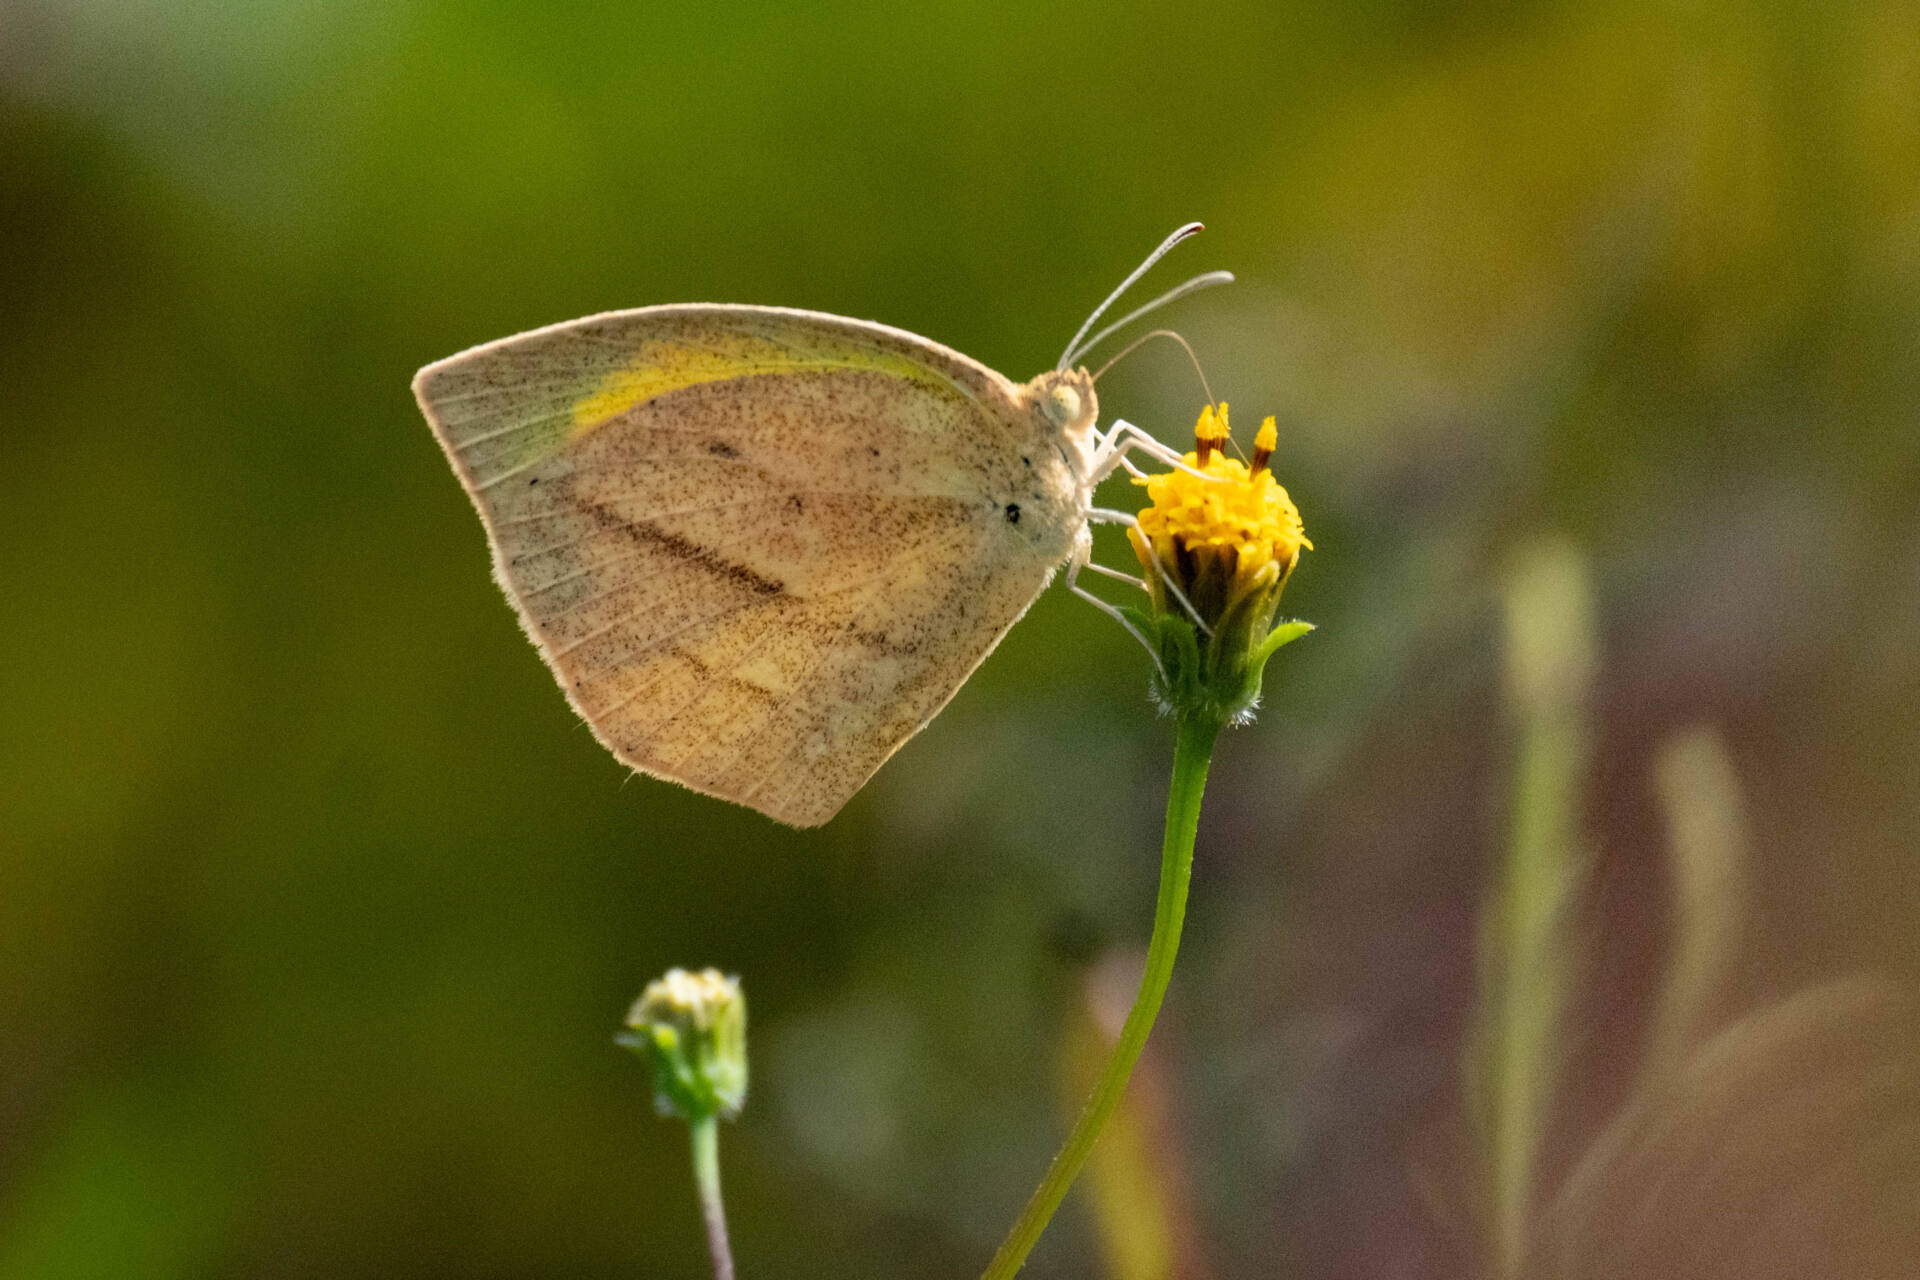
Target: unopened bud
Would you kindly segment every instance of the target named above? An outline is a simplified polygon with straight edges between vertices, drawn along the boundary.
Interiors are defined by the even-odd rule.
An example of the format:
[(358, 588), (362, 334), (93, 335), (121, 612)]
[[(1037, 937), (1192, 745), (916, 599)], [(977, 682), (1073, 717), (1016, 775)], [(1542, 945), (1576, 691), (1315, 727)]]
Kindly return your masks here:
[(747, 1087), (745, 999), (737, 979), (710, 968), (696, 974), (676, 967), (648, 986), (626, 1016), (626, 1027), (615, 1039), (649, 1061), (653, 1070), (656, 1105), (661, 1113), (693, 1121), (717, 1115), (732, 1119), (743, 1105)]

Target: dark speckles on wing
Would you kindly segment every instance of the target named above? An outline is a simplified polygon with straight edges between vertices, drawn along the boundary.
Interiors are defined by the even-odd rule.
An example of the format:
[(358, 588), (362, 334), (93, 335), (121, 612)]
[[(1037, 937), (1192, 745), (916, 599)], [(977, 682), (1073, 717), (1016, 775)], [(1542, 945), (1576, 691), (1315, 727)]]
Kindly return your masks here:
[(776, 706), (779, 700), (769, 689), (754, 681), (726, 672), (717, 672), (698, 655), (685, 645), (674, 645), (667, 650), (672, 659), (684, 663), (701, 682), (717, 682), (729, 689), (743, 694), (764, 706)]
[(650, 521), (629, 521), (604, 506), (591, 507), (594, 518), (604, 527), (616, 530), (638, 544), (655, 548), (674, 558), (744, 586), (760, 594), (775, 595), (785, 591), (783, 582), (764, 576), (747, 566), (725, 558), (709, 548), (703, 547)]
[(851, 623), (847, 629), (847, 634), (860, 645), (879, 654), (895, 657), (910, 657), (923, 652), (929, 636), (911, 631), (902, 638), (897, 638), (887, 630), (861, 627)]

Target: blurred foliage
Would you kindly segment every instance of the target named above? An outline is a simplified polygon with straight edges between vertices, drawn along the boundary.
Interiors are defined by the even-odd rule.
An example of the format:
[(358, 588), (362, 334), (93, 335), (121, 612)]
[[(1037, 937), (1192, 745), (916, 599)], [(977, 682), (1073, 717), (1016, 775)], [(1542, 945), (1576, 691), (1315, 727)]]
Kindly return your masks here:
[[(1458, 1064), (1474, 995), (1475, 916), (1510, 813), (1496, 623), (1500, 576), (1514, 547), (1557, 532), (1589, 555), (1598, 624), (1585, 800), (1595, 930), (1538, 1170), (1556, 1188), (1637, 1095), (1646, 1025), (1662, 999), (1672, 867), (1656, 769), (1672, 731), (1714, 723), (1751, 833), (1744, 924), (1715, 1007), (1776, 1020), (1688, 1030), (1711, 1056), (1669, 1088), (1717, 1100), (1659, 1142), (1612, 1141), (1559, 1241), (1619, 1210), (1732, 1240), (1740, 1199), (1683, 1193), (1726, 1150), (1780, 1182), (1813, 1156), (1864, 1218), (1899, 1240), (1900, 1185), (1862, 1144), (1920, 1121), (1914, 1091), (1876, 1076), (1920, 975), (1920, 110), (1920, 20), (1909, 0), (1268, 4), (645, 5), (9, 0), (0, 4), (0, 1089), (0, 1277), (699, 1276), (705, 1267), (680, 1136), (650, 1115), (645, 1078), (609, 1038), (640, 983), (671, 964), (722, 965), (754, 990), (756, 1099), (727, 1137), (729, 1206), (743, 1276), (956, 1275), (978, 1269), (1041, 1169), (1061, 1124), (1052, 1069), (1080, 981), (1050, 943), (1063, 919), (1131, 945), (1147, 931), (1169, 734), (1144, 704), (1145, 661), (1118, 628), (1051, 591), (936, 723), (826, 830), (800, 833), (621, 772), (573, 719), (488, 579), (481, 532), (405, 391), (416, 366), (486, 338), (610, 307), (695, 299), (787, 303), (888, 320), (1027, 377), (1154, 239), (1191, 216), (1212, 226), (1181, 263), (1242, 276), (1169, 315), (1196, 344), (1218, 394), (1284, 425), (1278, 467), (1314, 538), (1287, 605), (1322, 628), (1272, 679), (1261, 723), (1220, 745), (1183, 959), (1157, 1045), (1177, 1086), (1199, 1246), (1220, 1275), (1468, 1275), (1477, 1257)], [(1764, 1040), (1859, 1072), (1823, 1141), (1769, 1143)], [(1149, 348), (1102, 383), (1103, 408), (1179, 439), (1200, 399), (1176, 352)], [(1878, 974), (1870, 1009), (1838, 1025), (1775, 1002), (1857, 970)], [(1101, 1258), (1071, 1200), (1034, 1273), (1092, 1277)], [(1672, 1158), (1696, 1175), (1666, 1202), (1611, 1200)], [(1816, 1265), (1862, 1221), (1800, 1214)]]
[(1494, 1276), (1520, 1277), (1539, 1180), (1537, 1167), (1565, 1070), (1569, 1021), (1591, 944), (1582, 931), (1581, 901), (1591, 877), (1593, 856), (1583, 829), (1582, 801), (1591, 745), (1588, 701), (1593, 672), (1593, 614), (1586, 563), (1575, 547), (1545, 538), (1521, 547), (1503, 585), (1505, 693), (1514, 741), (1504, 858), (1492, 876), (1480, 920), (1476, 1009), (1468, 1044), (1467, 1100), (1483, 1159), (1483, 1233)]
[[(1207, 1273), (1191, 1231), (1193, 1215), (1179, 1134), (1174, 1081), (1169, 1078), (1163, 1055), (1149, 1048), (1140, 1057), (1128, 1089), (1106, 1125), (1084, 1168), (1081, 1196), (1100, 1246), (1102, 1273), (1114, 1280), (1204, 1280)], [(1099, 1085), (1137, 994), (1147, 960), (1145, 950), (1118, 947), (1088, 969), (1081, 982), (1081, 1006), (1067, 1013), (1060, 1028), (1059, 1103), (1063, 1117), (1077, 1117)]]

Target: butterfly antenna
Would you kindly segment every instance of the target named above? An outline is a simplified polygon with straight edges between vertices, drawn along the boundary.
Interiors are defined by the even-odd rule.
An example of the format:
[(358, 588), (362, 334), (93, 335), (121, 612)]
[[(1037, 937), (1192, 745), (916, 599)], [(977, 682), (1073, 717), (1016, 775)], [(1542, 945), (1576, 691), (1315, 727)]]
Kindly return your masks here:
[(1070, 359), (1076, 360), (1085, 355), (1107, 338), (1134, 321), (1178, 299), (1205, 288), (1233, 282), (1235, 278), (1231, 272), (1220, 270), (1195, 276), (1129, 313), (1100, 331), (1072, 352)]
[(1173, 232), (1089, 315), (1069, 344), (1055, 367), (1062, 372), (1068, 368), (1083, 338), (1103, 314), (1135, 283), (1177, 244), (1203, 229), (1203, 224), (1196, 221), (1184, 225)]
[(1218, 407), (1203, 369), (1189, 342), (1181, 334), (1169, 329), (1156, 329), (1138, 337), (1102, 365), (1091, 377), (1096, 384), (1102, 376), (1126, 357), (1151, 340), (1157, 338), (1168, 338), (1178, 343), (1189, 357), (1210, 407), (1217, 411)]

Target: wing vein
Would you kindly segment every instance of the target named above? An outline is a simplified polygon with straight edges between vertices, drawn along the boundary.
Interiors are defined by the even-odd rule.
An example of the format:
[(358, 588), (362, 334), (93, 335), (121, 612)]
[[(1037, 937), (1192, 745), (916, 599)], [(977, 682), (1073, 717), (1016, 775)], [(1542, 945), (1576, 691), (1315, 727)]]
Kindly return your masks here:
[[(749, 606), (774, 603), (772, 598), (758, 597), (737, 604), (650, 643), (641, 653), (654, 652), (662, 645), (699, 626), (719, 621)], [(617, 703), (596, 713), (599, 717), (611, 714), (650, 692), (670, 677), (668, 673), (662, 673)], [(669, 713), (657, 718), (657, 723), (665, 724), (688, 710), (711, 692), (711, 686), (703, 684), (696, 688), (695, 693)], [(863, 588), (872, 589), (871, 582), (862, 582), (831, 590), (809, 599), (820, 600)], [(793, 699), (790, 695), (783, 700), (783, 705), (790, 705)], [(809, 668), (810, 675), (819, 663), (817, 659), (814, 667)], [(692, 763), (690, 759), (677, 767)]]
[[(612, 707), (599, 713), (604, 716), (624, 707), (650, 692), (670, 678), (671, 672), (662, 672)], [(694, 693), (669, 714), (655, 718), (655, 725), (664, 725), (693, 706), (711, 691), (710, 685), (697, 684)], [(770, 604), (771, 600), (765, 597), (742, 602), (702, 620), (696, 626), (718, 621), (740, 611), (741, 608), (756, 604)], [(690, 756), (675, 762), (673, 767), (685, 768), (694, 762)], [(683, 628), (673, 636), (663, 638), (662, 642), (674, 638), (693, 628)], [(645, 652), (651, 652), (660, 646), (653, 644)]]
[(476, 482), (472, 487), (472, 491), (477, 494), (486, 492), (494, 487), (531, 469), (547, 459), (543, 458), (536, 458), (483, 482)]
[(454, 447), (462, 453), (473, 447), (522, 432), (548, 427), (561, 418), (571, 416), (571, 410), (556, 410), (550, 413), (524, 419), (511, 425), (459, 440)]
[[(759, 741), (763, 741), (772, 735), (763, 733), (759, 735), (746, 735), (746, 740), (714, 774), (716, 778), (722, 777), (738, 765)], [(833, 653), (832, 641), (822, 644), (801, 682), (795, 688), (804, 688), (810, 684)], [(866, 589), (851, 614), (859, 617), (876, 596), (880, 587), (886, 582), (886, 575), (876, 575), (869, 581), (862, 584)], [(780, 703), (769, 718), (770, 722), (785, 727), (792, 719), (797, 700), (790, 697)], [(739, 797), (739, 802), (744, 803), (764, 786), (769, 774), (764, 774)]]
[[(750, 607), (772, 603), (768, 597), (756, 597), (736, 602), (711, 614), (706, 615), (653, 640), (634, 654), (635, 658), (652, 653), (690, 631), (721, 620)], [(652, 690), (669, 677), (669, 673), (661, 673), (636, 690), (612, 704), (594, 711), (591, 718), (601, 719), (625, 707)], [(634, 615), (630, 612), (622, 617), (618, 625), (622, 625)]]

